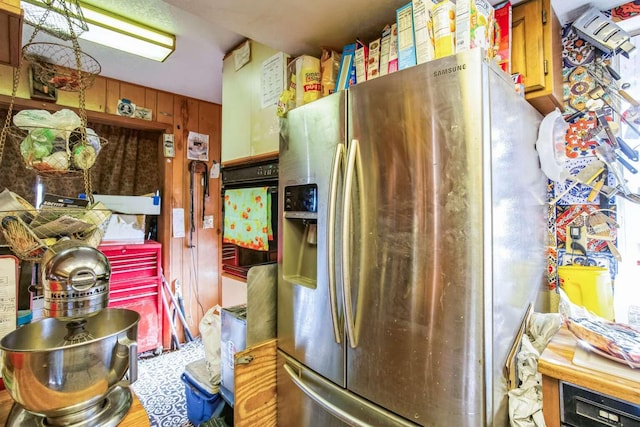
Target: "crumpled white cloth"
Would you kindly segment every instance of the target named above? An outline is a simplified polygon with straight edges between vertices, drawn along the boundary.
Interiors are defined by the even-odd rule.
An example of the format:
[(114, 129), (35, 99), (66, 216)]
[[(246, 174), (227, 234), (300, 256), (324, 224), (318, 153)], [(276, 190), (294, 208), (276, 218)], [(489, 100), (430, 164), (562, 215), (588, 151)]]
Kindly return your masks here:
[(508, 392), (509, 402), (509, 414), (511, 427), (546, 427), (543, 414), (541, 376), (537, 369), (540, 355), (554, 334), (559, 330), (562, 321), (560, 315), (556, 313), (532, 313), (527, 326), (527, 333), (523, 334), (520, 348), (516, 357), (516, 367), (520, 384), (517, 388)]

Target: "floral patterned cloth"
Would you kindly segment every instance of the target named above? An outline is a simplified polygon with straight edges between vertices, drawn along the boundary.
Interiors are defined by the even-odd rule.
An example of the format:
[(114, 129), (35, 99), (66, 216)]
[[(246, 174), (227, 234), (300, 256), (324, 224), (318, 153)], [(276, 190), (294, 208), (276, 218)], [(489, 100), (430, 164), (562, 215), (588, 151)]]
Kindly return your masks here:
[(224, 204), (224, 225), (223, 242), (230, 243), (246, 248), (262, 251), (269, 250), (268, 241), (273, 238), (271, 224), (271, 196), (268, 191), (268, 187), (258, 187), (260, 188), (230, 189), (225, 191)]

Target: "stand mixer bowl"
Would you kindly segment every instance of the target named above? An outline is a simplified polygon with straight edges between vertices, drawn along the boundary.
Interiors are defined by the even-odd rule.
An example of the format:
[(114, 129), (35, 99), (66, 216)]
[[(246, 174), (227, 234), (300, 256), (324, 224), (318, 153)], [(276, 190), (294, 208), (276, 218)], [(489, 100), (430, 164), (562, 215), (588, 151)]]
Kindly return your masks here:
[(24, 326), (6, 335), (0, 342), (3, 365), (2, 370), (4, 382), (9, 394), (15, 402), (31, 413), (54, 419), (77, 413), (100, 403), (112, 387), (120, 382), (129, 369), (129, 383), (137, 380), (137, 328), (140, 317), (137, 312), (125, 309), (107, 308), (83, 319), (71, 321), (54, 318), (47, 318)]

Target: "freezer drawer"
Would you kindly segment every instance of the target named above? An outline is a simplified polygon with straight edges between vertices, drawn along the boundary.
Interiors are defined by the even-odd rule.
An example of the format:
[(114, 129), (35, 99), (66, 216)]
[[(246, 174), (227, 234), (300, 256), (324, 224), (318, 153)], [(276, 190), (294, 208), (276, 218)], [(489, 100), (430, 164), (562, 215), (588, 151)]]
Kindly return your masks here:
[(362, 426), (391, 427), (418, 427), (418, 425), (410, 422), (403, 418), (371, 403), (323, 378), (290, 357), (280, 350), (277, 351), (277, 398), (278, 427), (313, 427), (317, 426), (330, 427)]

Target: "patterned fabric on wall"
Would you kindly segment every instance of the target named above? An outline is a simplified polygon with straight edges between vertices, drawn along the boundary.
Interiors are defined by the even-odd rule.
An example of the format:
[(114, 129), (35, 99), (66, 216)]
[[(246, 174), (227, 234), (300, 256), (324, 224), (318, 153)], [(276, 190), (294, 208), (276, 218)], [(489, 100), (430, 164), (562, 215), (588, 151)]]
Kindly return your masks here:
[[(154, 192), (160, 188), (159, 167), (159, 133), (89, 123), (88, 127), (94, 129), (98, 135), (108, 140), (107, 144), (103, 146), (91, 171), (93, 193), (113, 195), (140, 195)], [(19, 143), (7, 137), (2, 158), (0, 180), (0, 191), (7, 188), (33, 204), (35, 201), (36, 173), (25, 167), (19, 148)], [(45, 192), (74, 198), (86, 191), (82, 175), (70, 177), (41, 177)], [(0, 117), (3, 123), (7, 111), (0, 111)]]

